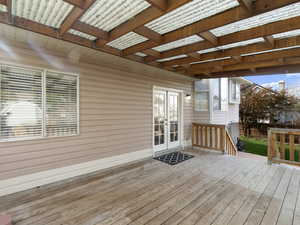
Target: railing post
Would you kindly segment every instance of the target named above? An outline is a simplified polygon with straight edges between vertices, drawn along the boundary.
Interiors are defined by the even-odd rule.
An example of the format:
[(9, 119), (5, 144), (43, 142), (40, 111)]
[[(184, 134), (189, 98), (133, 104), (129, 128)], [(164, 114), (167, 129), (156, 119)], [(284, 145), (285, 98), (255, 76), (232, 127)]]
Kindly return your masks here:
[(268, 164), (271, 165), (272, 163), (272, 156), (273, 158), (272, 153), (272, 132), (269, 128), (268, 133)]
[(196, 125), (192, 124), (192, 149), (194, 149), (194, 145), (195, 137), (194, 138), (195, 134), (195, 130), (194, 132), (195, 126)]

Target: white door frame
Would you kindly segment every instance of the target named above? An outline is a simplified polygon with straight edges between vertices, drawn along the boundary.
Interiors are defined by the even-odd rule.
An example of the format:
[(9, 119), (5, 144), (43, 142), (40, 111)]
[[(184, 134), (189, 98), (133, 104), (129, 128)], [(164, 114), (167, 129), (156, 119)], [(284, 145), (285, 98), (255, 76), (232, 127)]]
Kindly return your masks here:
[[(153, 86), (152, 95), (152, 138), (151, 136), (152, 140), (153, 156), (154, 154), (159, 151), (155, 151), (154, 134), (155, 134), (154, 123), (154, 95), (155, 91), (162, 91), (175, 92), (179, 94), (179, 114), (180, 112), (179, 121), (179, 146), (177, 147), (183, 147), (184, 143), (184, 98), (184, 92), (185, 91), (176, 89), (163, 87), (159, 86)], [(167, 147), (165, 150), (166, 150), (169, 148)]]

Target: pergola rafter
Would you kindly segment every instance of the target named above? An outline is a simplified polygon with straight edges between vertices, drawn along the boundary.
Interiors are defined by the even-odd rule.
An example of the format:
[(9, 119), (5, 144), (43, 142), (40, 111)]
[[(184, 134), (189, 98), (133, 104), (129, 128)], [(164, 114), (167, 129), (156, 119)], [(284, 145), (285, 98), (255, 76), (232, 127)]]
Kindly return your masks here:
[(90, 25), (82, 22), (80, 21), (76, 21), (72, 26), (72, 28), (78, 31), (94, 36), (98, 38), (100, 38), (106, 40), (108, 39), (108, 32), (106, 32), (100, 29)]
[[(184, 38), (197, 34), (208, 31), (212, 29), (226, 25), (240, 20), (248, 18), (252, 16), (278, 8), (296, 2), (291, 0), (283, 0), (281, 1), (274, 1), (271, 6), (268, 5), (264, 6), (260, 5), (255, 7), (255, 11), (251, 15), (247, 12), (245, 10), (243, 6), (239, 6), (234, 8), (210, 17), (201, 20), (190, 25), (185, 26), (181, 28), (163, 35), (163, 40), (160, 44), (154, 43), (150, 44), (146, 42), (141, 43), (128, 48), (124, 51), (124, 55), (130, 55), (140, 51), (142, 51), (148, 48), (153, 48), (163, 44), (165, 44)], [(262, 7), (264, 8), (257, 8)]]
[[(226, 45), (258, 38), (261, 38), (279, 33), (287, 32), (293, 30), (300, 29), (300, 16), (296, 17), (284, 20), (275, 22), (257, 27), (245, 30), (222, 36), (218, 38), (218, 46)], [(174, 49), (162, 52), (161, 54), (161, 58), (167, 58), (172, 57), (178, 55), (186, 54), (196, 52), (202, 50), (208, 49), (213, 47), (217, 47), (217, 46), (213, 46), (210, 42), (206, 41), (199, 42)]]
[(88, 9), (96, 0), (85, 0), (83, 5), (80, 7), (74, 7), (70, 14), (67, 17), (62, 24), (59, 31), (60, 35), (64, 35), (67, 31), (71, 29), (73, 25)]
[(203, 54), (199, 54), (200, 57), (199, 60), (192, 57), (188, 57), (179, 59), (171, 60), (166, 62), (162, 62), (163, 66), (167, 66), (180, 65), (190, 63), (195, 63), (195, 62), (208, 60), (226, 57), (230, 57), (239, 56), (243, 54), (250, 54), (252, 53), (266, 51), (274, 49), (286, 48), (295, 46), (300, 45), (300, 39), (299, 35), (294, 37), (284, 38), (282, 39), (274, 40), (274, 47), (269, 45), (264, 42), (261, 42), (232, 48), (221, 51), (216, 51), (208, 53)]
[(145, 0), (148, 2), (154, 7), (155, 7), (160, 10), (164, 12), (164, 10), (165, 12), (168, 6), (168, 1), (166, 0)]
[(85, 0), (63, 0), (66, 2), (80, 8), (84, 9)]
[(241, 7), (242, 7), (251, 15), (253, 14), (254, 10), (254, 5), (252, 0), (238, 0), (239, 4), (240, 2)]
[[(300, 45), (300, 36), (277, 39), (272, 35), (300, 29), (300, 16), (274, 22), (221, 36), (216, 36), (211, 30), (228, 24), (295, 3), (300, 1), (290, 0), (271, 1), (267, 0), (237, 0), (240, 4), (219, 13), (173, 30), (163, 33), (150, 29), (148, 23), (193, 1), (191, 0), (144, 0), (149, 3), (147, 7), (130, 19), (111, 29), (102, 29), (80, 19), (92, 7), (96, 0), (62, 0), (67, 3), (73, 5), (73, 8), (57, 29), (44, 24), (21, 17), (12, 14), (12, 7), (11, 0), (0, 0), (0, 4), (7, 5), (7, 12), (0, 12), (0, 22), (58, 39), (74, 43), (82, 46), (101, 51), (142, 63), (191, 76), (213, 76), (223, 72), (238, 71), (259, 71), (263, 68), (298, 64), (299, 49), (288, 49), (249, 56), (243, 55)], [(110, 43), (122, 37), (130, 32), (145, 39), (122, 48)], [(236, 47), (222, 48), (223, 46), (249, 40), (259, 38), (265, 41)], [(179, 41), (184, 38), (193, 38), (197, 41), (190, 42), (181, 47), (171, 46), (173, 42)], [(211, 48), (217, 48), (212, 52), (202, 54), (202, 50), (206, 50)], [(165, 50), (160, 50), (161, 45), (171, 45)]]

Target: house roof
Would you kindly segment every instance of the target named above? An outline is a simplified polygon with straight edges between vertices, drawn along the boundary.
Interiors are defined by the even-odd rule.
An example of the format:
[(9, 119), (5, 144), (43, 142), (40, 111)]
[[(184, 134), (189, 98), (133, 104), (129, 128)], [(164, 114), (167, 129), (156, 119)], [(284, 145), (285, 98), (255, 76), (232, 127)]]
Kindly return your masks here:
[(186, 76), (200, 78), (278, 73), (299, 71), (300, 36), (300, 2), (295, 0), (271, 1), (267, 0), (129, 0), (0, 0), (0, 23), (20, 28), (96, 50), (101, 51), (142, 63), (179, 73)]

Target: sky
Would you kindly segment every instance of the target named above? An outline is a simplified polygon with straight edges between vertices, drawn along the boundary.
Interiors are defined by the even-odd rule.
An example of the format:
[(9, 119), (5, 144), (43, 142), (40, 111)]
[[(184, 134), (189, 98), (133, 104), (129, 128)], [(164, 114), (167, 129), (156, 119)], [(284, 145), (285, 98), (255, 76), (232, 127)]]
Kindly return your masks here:
[(298, 74), (291, 74), (273, 75), (256, 76), (252, 76), (244, 77), (247, 79), (258, 84), (266, 87), (270, 87), (276, 90), (278, 89), (278, 82), (281, 81), (285, 81), (287, 89), (288, 88), (294, 88), (299, 87), (300, 89), (300, 73)]

